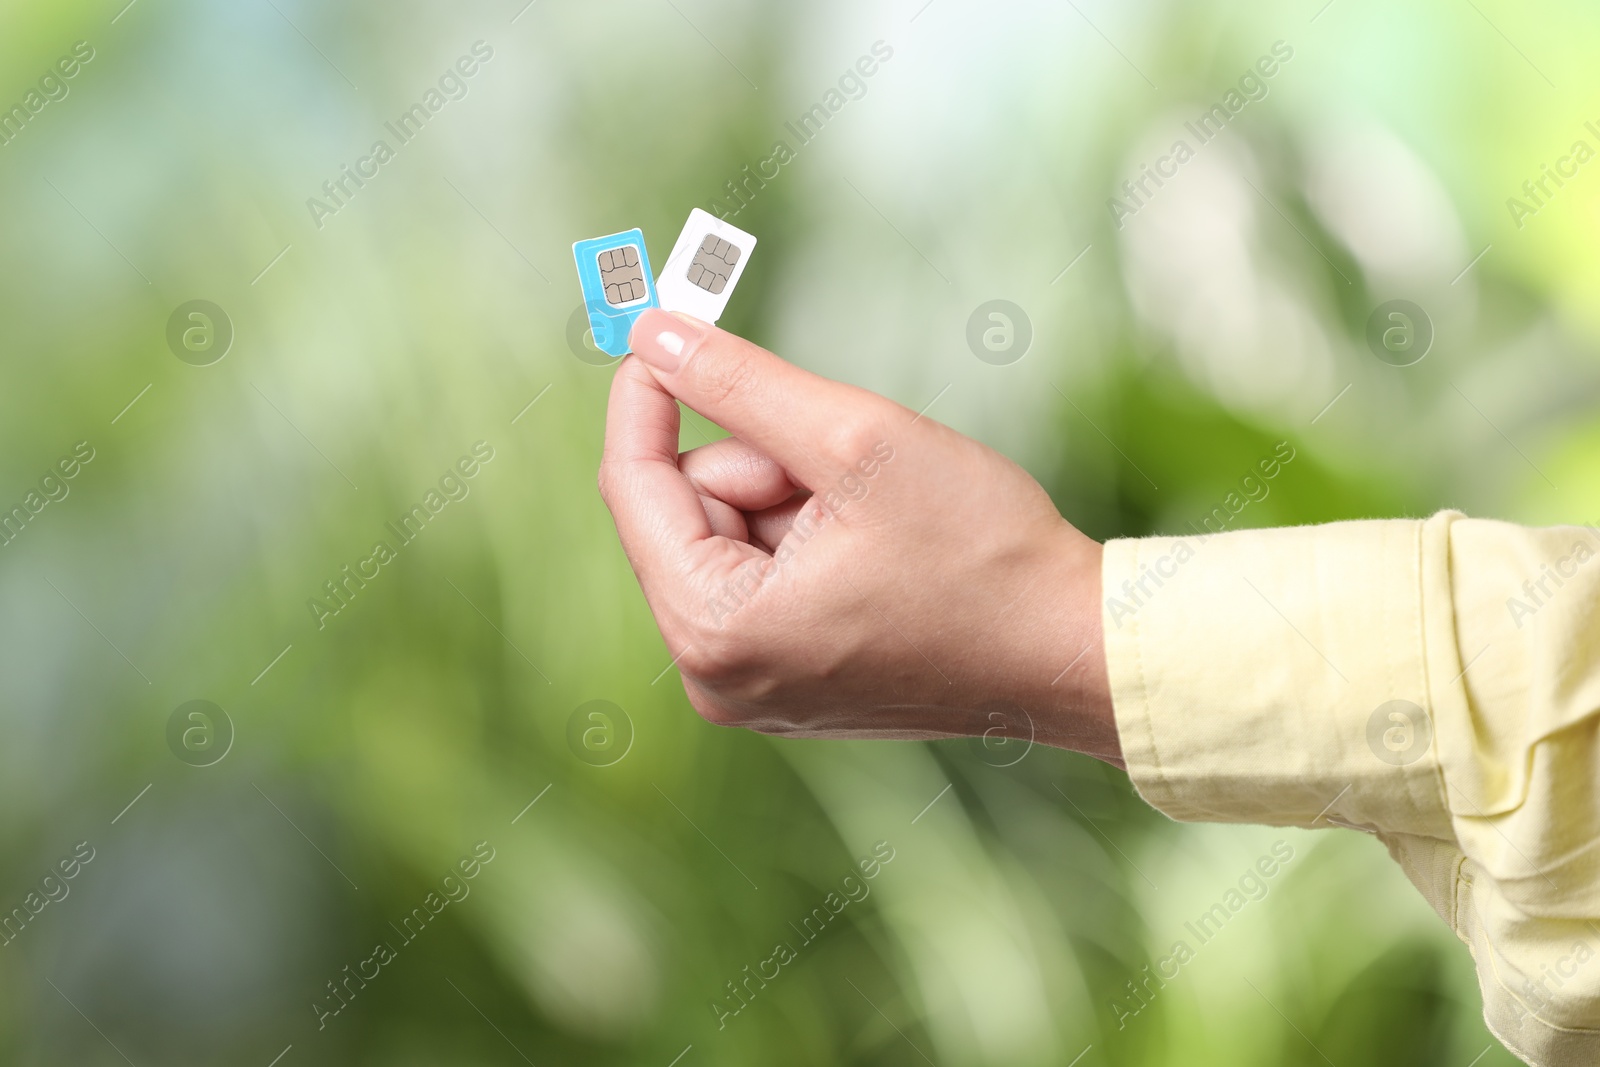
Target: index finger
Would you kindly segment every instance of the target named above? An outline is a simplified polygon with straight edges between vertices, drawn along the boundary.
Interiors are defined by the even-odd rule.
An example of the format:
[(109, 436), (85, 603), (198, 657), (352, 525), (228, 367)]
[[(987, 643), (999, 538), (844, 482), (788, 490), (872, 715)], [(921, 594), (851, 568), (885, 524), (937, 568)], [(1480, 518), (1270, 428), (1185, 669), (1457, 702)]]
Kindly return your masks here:
[(858, 460), (896, 413), (911, 414), (896, 404), (869, 391), (814, 375), (743, 339), (693, 318), (652, 309), (637, 318), (630, 339), (633, 349), (665, 390), (699, 413), (766, 454), (814, 491), (835, 481), (840, 471)]

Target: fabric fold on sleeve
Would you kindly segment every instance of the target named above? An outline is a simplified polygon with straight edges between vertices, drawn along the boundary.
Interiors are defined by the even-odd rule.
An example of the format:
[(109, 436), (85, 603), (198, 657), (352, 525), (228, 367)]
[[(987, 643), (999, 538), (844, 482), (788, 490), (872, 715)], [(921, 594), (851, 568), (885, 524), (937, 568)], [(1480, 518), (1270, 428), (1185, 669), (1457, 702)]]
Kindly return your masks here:
[(1144, 799), (1175, 819), (1311, 826), (1332, 818), (1357, 826), (1430, 836), (1449, 835), (1451, 822), (1434, 748), (1423, 605), (1423, 521), (1382, 521), (1229, 533), (1200, 537), (1112, 541), (1105, 546), (1103, 623), (1114, 706), (1128, 770)]
[(1392, 520), (1109, 542), (1104, 548), (1102, 611), (1109, 676), (1123, 756), (1135, 787), (1148, 802), (1174, 819), (1362, 829), (1373, 832), (1474, 956), (1489, 1029), (1526, 1062), (1544, 1067), (1600, 1064), (1600, 532), (1591, 527), (1532, 529), (1444, 512), (1428, 520)]

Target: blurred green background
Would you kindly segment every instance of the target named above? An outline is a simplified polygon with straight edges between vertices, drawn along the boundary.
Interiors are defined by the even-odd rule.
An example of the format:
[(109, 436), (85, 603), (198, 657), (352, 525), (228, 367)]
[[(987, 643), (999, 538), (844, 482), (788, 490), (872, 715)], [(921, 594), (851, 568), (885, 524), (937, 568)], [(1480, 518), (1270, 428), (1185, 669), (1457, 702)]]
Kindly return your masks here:
[[(1505, 202), (1600, 124), (1594, 72), (1600, 14), (1573, 1), (1524, 7), (1505, 0), (1077, 3), (474, 0), (445, 4), (271, 0), (54, 0), (0, 8), (0, 107), (23, 106), (28, 121), (1, 149), (0, 506), (24, 505), (59, 459), (86, 440), (95, 455), (0, 551), (0, 911), (26, 911), (0, 950), (0, 1060), (18, 1064), (659, 1064), (1501, 1065), (1514, 1062), (1484, 1031), (1470, 961), (1374, 841), (1354, 833), (1174, 825), (1141, 804), (1121, 773), (1048, 748), (781, 741), (707, 726), (690, 710), (594, 488), (609, 374), (575, 338), (572, 241), (641, 225), (659, 263), (687, 215), (788, 142), (795, 155), (734, 220), (762, 241), (723, 323), (809, 368), (886, 393), (1014, 456), (1048, 486), (1064, 514), (1097, 538), (1180, 530), (1205, 515), (1280, 440), (1298, 454), (1239, 526), (1424, 514), (1445, 505), (1526, 522), (1596, 520), (1600, 163), (1590, 163), (1519, 221)], [(321, 628), (307, 605), (480, 440), (494, 451), (468, 488)], [(1168, 148), (1278, 42), (1293, 50), (1254, 100), (1119, 227), (1106, 201)], [(1280, 840), (1294, 859), (1136, 1015), (1127, 988)], [(1391, 298), (1419, 304), (1434, 334), (1426, 359), (1397, 368), (1368, 350), (1367, 318)], [(992, 299), (1013, 301), (1032, 323), (1027, 353), (996, 366), (968, 348), (968, 317)], [(190, 300), (213, 301), (232, 324), (230, 348), (176, 358), (167, 323)], [(403, 147), (386, 129), (480, 41), (493, 54)], [(793, 931), (881, 841), (894, 857), (810, 944)], [(807, 145), (787, 130), (878, 44), (892, 52)], [(307, 202), (384, 138), (396, 154), (319, 227)], [(799, 954), (720, 1026), (716, 1009), (781, 940)], [(467, 888), (408, 942), (400, 922), (449, 886)], [(398, 950), (370, 982), (331, 989), (386, 941)], [(28, 96), (80, 40), (94, 55), (68, 79)], [(482, 841), (494, 856), (468, 883), (443, 880)], [(83, 841), (94, 853), (71, 881), (43, 880)], [(218, 716), (169, 723), (190, 700), (214, 702)], [(569, 727), (592, 699), (621, 711)], [(720, 433), (690, 418), (685, 448)]]

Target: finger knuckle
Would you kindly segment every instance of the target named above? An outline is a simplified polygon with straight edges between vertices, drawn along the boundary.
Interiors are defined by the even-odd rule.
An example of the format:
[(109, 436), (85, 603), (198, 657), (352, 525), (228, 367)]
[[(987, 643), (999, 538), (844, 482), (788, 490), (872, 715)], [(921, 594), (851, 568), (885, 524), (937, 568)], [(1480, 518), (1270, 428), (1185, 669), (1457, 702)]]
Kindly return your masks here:
[(694, 643), (684, 653), (680, 662), (684, 673), (712, 687), (723, 687), (731, 684), (743, 674), (745, 666), (739, 647), (723, 631), (714, 629), (708, 630), (702, 629)]
[(725, 727), (733, 727), (742, 725), (742, 720), (739, 714), (732, 708), (713, 698), (703, 694), (690, 696), (690, 703), (701, 718), (709, 724)]
[(696, 370), (698, 390), (708, 401), (717, 406), (736, 401), (752, 392), (758, 370), (755, 357), (750, 353), (734, 348), (727, 348), (716, 352), (703, 352), (701, 358), (690, 362), (698, 365)]
[(870, 416), (857, 416), (840, 419), (828, 433), (825, 445), (828, 457), (837, 463), (848, 466), (854, 464), (873, 453), (874, 448), (883, 440), (882, 428), (877, 419)]

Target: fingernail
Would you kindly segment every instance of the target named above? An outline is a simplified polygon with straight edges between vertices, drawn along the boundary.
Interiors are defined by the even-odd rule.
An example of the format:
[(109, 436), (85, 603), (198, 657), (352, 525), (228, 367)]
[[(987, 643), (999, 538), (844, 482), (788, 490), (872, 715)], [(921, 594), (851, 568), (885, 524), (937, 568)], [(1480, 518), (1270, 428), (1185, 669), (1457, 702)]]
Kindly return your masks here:
[(638, 317), (630, 338), (634, 353), (654, 369), (670, 373), (678, 369), (688, 351), (709, 327), (690, 316), (653, 309)]

